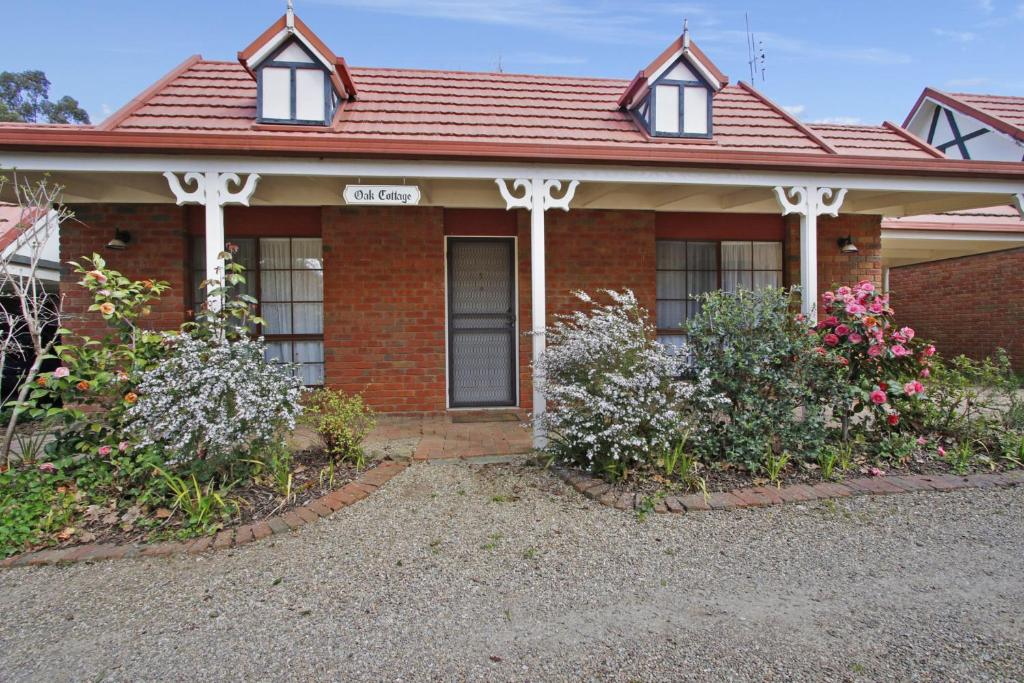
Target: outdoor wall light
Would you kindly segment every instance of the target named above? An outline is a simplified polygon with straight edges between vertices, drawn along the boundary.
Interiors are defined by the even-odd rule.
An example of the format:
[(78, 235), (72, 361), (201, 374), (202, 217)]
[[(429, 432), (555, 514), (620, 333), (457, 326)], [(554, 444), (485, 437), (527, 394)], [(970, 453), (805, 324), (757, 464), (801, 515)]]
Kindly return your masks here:
[(131, 240), (131, 236), (127, 231), (121, 230), (115, 230), (115, 237), (106, 244), (107, 248), (113, 250), (125, 250), (128, 244)]
[(847, 254), (856, 253), (859, 251), (857, 247), (850, 236), (838, 239), (837, 242), (841, 253)]

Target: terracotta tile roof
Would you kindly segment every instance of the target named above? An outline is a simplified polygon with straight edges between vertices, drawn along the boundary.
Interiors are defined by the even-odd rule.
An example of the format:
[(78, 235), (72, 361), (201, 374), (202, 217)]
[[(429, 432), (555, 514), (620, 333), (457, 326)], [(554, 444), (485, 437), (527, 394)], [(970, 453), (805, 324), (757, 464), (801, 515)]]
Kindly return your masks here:
[(762, 98), (741, 86), (727, 86), (713, 97), (714, 141), (648, 138), (626, 112), (620, 110), (616, 101), (628, 82), (616, 79), (578, 78), (509, 74), (374, 68), (350, 68), (360, 98), (347, 104), (334, 128), (273, 129), (256, 123), (256, 83), (241, 65), (230, 62), (197, 60), (143, 99), (109, 130), (261, 133), (272, 136), (333, 136), (387, 139), (469, 140), (491, 142), (549, 142), (611, 145), (713, 145), (734, 150), (795, 152), (818, 155), (829, 154), (804, 129), (785, 117)]
[(846, 154), (909, 158), (939, 158), (943, 156), (939, 151), (892, 124), (887, 123), (880, 126), (824, 124), (812, 124), (808, 126), (842, 154)]
[(39, 215), (38, 211), (25, 213), (19, 205), (5, 202), (0, 202), (0, 250), (5, 249), (17, 239), (18, 235), (28, 227), (26, 223), (29, 219), (31, 215)]
[(883, 217), (882, 229), (919, 230), (940, 231), (1018, 233), (1024, 238), (1024, 221), (1016, 207), (1008, 205), (935, 214), (902, 217), (898, 218)]

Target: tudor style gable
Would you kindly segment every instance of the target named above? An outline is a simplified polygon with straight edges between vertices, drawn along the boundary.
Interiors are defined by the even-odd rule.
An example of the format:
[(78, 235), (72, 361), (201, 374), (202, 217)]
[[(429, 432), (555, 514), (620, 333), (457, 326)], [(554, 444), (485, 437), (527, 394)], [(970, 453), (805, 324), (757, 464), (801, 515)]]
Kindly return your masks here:
[(926, 88), (903, 125), (908, 131), (925, 140), (949, 157), (955, 159), (1001, 161), (1024, 161), (1024, 98), (989, 95), (941, 92), (932, 88)]
[(257, 82), (257, 122), (266, 124), (329, 125), (344, 101), (355, 99), (356, 91), (343, 59), (335, 56), (326, 46), (293, 12), (289, 5), (287, 13), (237, 56), (239, 61)]
[(728, 79), (699, 49), (690, 39), (689, 33), (685, 25), (682, 35), (645, 69), (638, 73), (619, 100), (619, 107), (632, 113), (648, 134), (657, 137), (712, 138), (713, 95), (727, 85)]

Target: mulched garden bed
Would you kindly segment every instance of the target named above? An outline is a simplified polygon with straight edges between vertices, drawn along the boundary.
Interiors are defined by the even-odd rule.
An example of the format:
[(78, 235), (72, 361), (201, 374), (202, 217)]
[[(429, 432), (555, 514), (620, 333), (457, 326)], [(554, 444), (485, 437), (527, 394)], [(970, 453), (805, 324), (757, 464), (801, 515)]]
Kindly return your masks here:
[[(256, 523), (301, 507), (355, 480), (366, 468), (359, 470), (348, 462), (334, 462), (333, 479), (329, 469), (331, 457), (320, 449), (293, 453), (291, 494), (287, 499), (273, 485), (267, 473), (257, 479), (241, 483), (232, 488), (227, 497), (238, 503), (238, 513), (217, 528), (211, 529), (209, 536), (221, 529)], [(66, 548), (86, 544), (133, 544), (185, 538), (180, 532), (184, 521), (180, 512), (162, 508), (152, 509), (136, 506), (124, 511), (92, 504), (79, 517), (71, 534), (65, 532), (66, 538), (58, 536), (59, 542), (37, 548)]]
[[(828, 479), (823, 477), (816, 466), (789, 465), (780, 475), (777, 482), (771, 482), (767, 477), (752, 474), (747, 470), (738, 466), (702, 467), (696, 474), (704, 479), (708, 494), (724, 493), (747, 488), (841, 483), (845, 480), (861, 477), (884, 479), (891, 476), (932, 475), (962, 476), (970, 474), (1002, 473), (1010, 471), (1002, 462), (995, 461), (993, 467), (972, 467), (963, 472), (956, 472), (949, 462), (936, 458), (914, 457), (901, 466), (880, 468), (867, 464), (858, 464), (841, 475)], [(654, 471), (634, 470), (624, 479), (613, 482), (601, 479), (607, 487), (604, 492), (618, 499), (625, 494), (636, 494), (639, 500), (648, 499), (654, 501), (668, 495), (701, 494), (699, 487), (668, 478)], [(561, 468), (566, 471), (597, 477), (570, 464), (562, 463)]]

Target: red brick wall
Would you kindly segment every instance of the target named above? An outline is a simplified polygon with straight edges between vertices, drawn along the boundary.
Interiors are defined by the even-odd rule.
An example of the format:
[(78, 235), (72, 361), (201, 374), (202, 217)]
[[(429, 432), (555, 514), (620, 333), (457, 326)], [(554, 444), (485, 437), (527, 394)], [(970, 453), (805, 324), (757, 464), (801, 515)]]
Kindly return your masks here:
[(889, 277), (893, 305), (898, 321), (913, 327), (920, 336), (934, 341), (940, 353), (947, 358), (962, 354), (978, 360), (990, 355), (1000, 346), (1009, 352), (1017, 370), (1024, 371), (1024, 248), (1015, 249), (892, 268)]
[[(110, 267), (133, 279), (166, 280), (171, 287), (153, 307), (151, 315), (144, 319), (144, 326), (158, 330), (175, 329), (184, 321), (189, 295), (187, 272), (187, 234), (185, 209), (169, 204), (89, 204), (70, 207), (76, 217), (62, 224), (60, 232), (60, 255), (62, 263), (99, 253)], [(66, 327), (82, 334), (96, 337), (106, 334), (107, 327), (99, 314), (86, 312), (92, 301), (86, 290), (77, 284), (80, 278), (73, 273), (71, 267), (65, 266), (62, 273), (61, 292), (65, 297)], [(106, 244), (113, 238), (116, 228), (130, 233), (131, 240), (126, 251), (107, 250)]]
[[(841, 215), (837, 218), (818, 217), (818, 295), (836, 285), (851, 284), (866, 279), (880, 287), (882, 283), (881, 252), (881, 217), (869, 215)], [(793, 285), (800, 284), (800, 248), (799, 244), (800, 224), (799, 216), (788, 216), (787, 221), (786, 250), (787, 268), (787, 283)], [(858, 250), (855, 254), (841, 254), (837, 241), (847, 236), (851, 237)]]
[(445, 383), (445, 285), (443, 209), (426, 207), (364, 208), (326, 207), (323, 212), (323, 236), (325, 280), (325, 367), (327, 384), (361, 394), (378, 410), (391, 412), (442, 411), (446, 408)]

